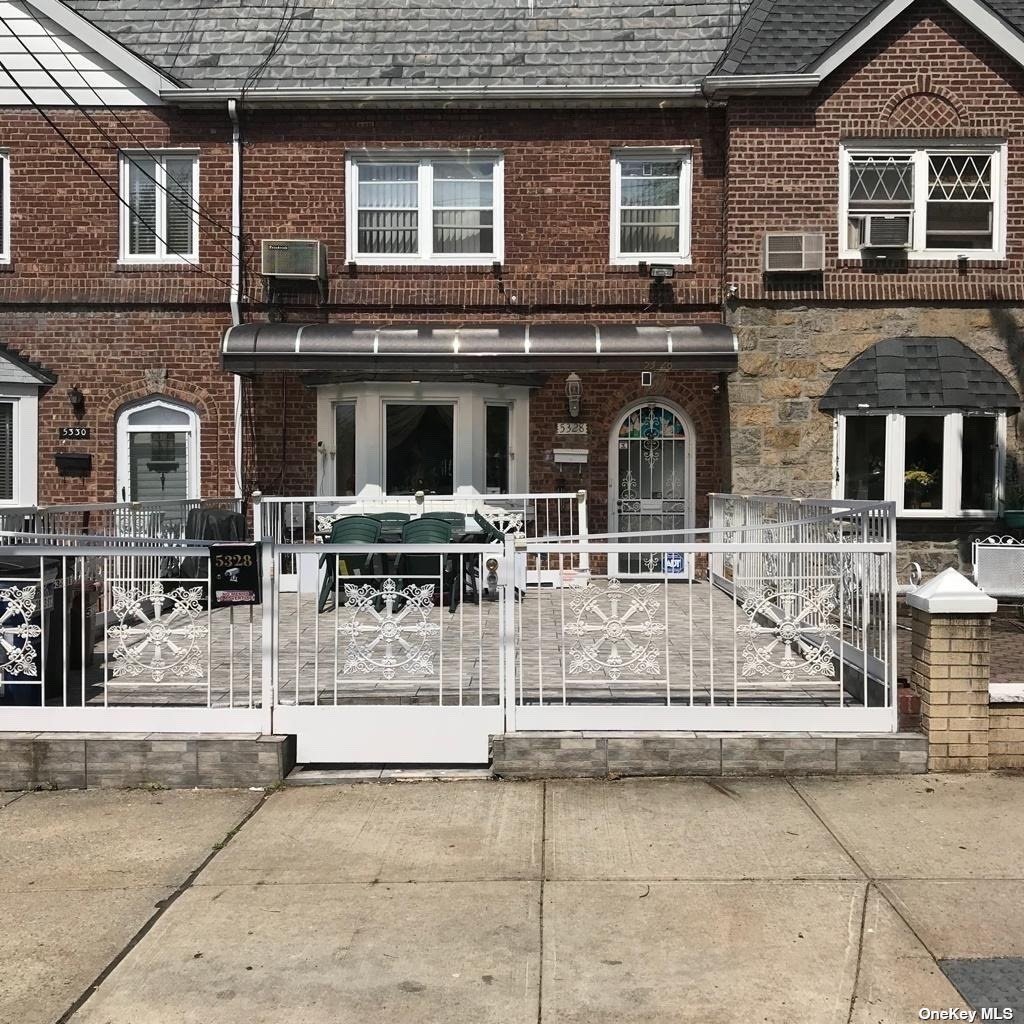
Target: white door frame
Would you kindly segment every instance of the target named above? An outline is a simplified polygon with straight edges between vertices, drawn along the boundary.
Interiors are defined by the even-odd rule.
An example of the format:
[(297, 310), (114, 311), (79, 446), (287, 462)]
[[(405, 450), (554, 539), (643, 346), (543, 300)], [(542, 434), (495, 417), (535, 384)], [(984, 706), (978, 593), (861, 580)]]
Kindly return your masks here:
[[(117, 456), (115, 494), (117, 502), (131, 501), (129, 442), (129, 434), (153, 432), (184, 433), (188, 435), (187, 458), (186, 499), (200, 498), (200, 420), (197, 412), (191, 405), (163, 396), (153, 396), (124, 406), (117, 414), (116, 427), (117, 440), (116, 451)], [(163, 408), (188, 416), (188, 424), (173, 423), (166, 426), (152, 423), (132, 425), (129, 420), (136, 414), (152, 408)]]
[[(618, 504), (619, 434), (621, 427), (630, 415), (640, 408), (651, 406), (665, 409), (678, 417), (685, 431), (684, 447), (686, 480), (686, 491), (684, 499), (686, 504), (685, 529), (692, 529), (694, 525), (696, 488), (695, 469), (696, 432), (691, 417), (676, 403), (666, 398), (655, 395), (629, 404), (615, 419), (609, 436), (608, 475), (608, 529), (613, 535), (618, 528)], [(646, 574), (619, 572), (618, 555), (609, 555), (608, 574), (618, 576), (642, 576)], [(680, 576), (685, 579), (692, 571), (692, 565), (686, 565)]]

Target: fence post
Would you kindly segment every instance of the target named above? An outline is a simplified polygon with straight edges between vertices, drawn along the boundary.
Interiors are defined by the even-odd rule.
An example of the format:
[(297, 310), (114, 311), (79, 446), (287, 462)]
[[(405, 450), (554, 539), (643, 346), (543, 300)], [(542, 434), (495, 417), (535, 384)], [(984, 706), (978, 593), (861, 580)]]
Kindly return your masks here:
[[(577, 491), (577, 525), (580, 544), (586, 544), (588, 540), (588, 517), (587, 492), (584, 488)], [(589, 552), (581, 551), (579, 557), (579, 569), (589, 571), (590, 565)]]
[(516, 679), (516, 545), (514, 535), (508, 534), (505, 539), (503, 565), (504, 580), (502, 614), (500, 622), (500, 647), (503, 666), (503, 684), (501, 691), (504, 725), (505, 733), (514, 731), (515, 725)]
[(907, 596), (913, 623), (911, 684), (921, 698), (922, 726), (928, 738), (928, 768), (933, 771), (983, 771), (989, 768), (990, 625), (998, 604), (957, 571), (950, 567)]
[(261, 706), (264, 735), (273, 735), (273, 712), (276, 690), (274, 674), (276, 670), (276, 642), (278, 577), (276, 569), (277, 555), (276, 547), (273, 541), (263, 541), (262, 546), (262, 582), (263, 597), (261, 633)]

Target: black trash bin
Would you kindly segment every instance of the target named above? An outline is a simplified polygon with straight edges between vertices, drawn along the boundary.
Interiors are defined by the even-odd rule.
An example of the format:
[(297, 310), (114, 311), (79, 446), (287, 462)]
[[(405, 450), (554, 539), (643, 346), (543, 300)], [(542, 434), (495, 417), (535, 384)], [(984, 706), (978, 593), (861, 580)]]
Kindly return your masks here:
[[(63, 618), (59, 592), (60, 560), (55, 558), (11, 557), (0, 561), (0, 631), (4, 642), (0, 652), (0, 697), (0, 703), (26, 706), (41, 705), (40, 683), (44, 683), (46, 701), (62, 696), (65, 647)], [(16, 662), (29, 645), (34, 653), (32, 657), (26, 657), (20, 666)], [(39, 666), (45, 648), (45, 665)]]

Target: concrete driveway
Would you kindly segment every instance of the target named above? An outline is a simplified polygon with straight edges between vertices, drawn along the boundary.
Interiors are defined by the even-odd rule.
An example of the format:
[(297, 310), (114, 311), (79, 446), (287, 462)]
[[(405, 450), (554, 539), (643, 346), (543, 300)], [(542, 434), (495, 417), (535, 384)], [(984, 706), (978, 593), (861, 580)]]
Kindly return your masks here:
[(1024, 944), (1024, 778), (982, 775), (786, 780), (635, 780), (611, 782), (424, 782), (285, 789), (268, 795), (246, 792), (73, 792), (3, 795), (0, 810), (0, 1011), (1, 1024), (209, 1024), (329, 1024), (537, 1024), (778, 1022), (782, 1024), (898, 1024), (920, 1020), (919, 1012), (972, 1008), (943, 972), (948, 970), (975, 1005), (1014, 1006)]

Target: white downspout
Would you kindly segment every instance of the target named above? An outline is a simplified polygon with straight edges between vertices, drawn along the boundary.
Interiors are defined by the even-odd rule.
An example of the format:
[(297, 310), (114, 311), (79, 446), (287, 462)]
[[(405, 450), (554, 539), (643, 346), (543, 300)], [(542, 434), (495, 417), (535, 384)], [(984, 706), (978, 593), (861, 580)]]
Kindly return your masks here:
[[(231, 222), (231, 252), (230, 307), (233, 327), (241, 323), (240, 304), (241, 260), (241, 226), (242, 204), (241, 188), (242, 150), (240, 125), (236, 100), (229, 99), (227, 105), (232, 127), (232, 199)], [(242, 453), (243, 424), (242, 387), (241, 377), (235, 373), (233, 380), (234, 462), (235, 497), (242, 497), (243, 458)]]

